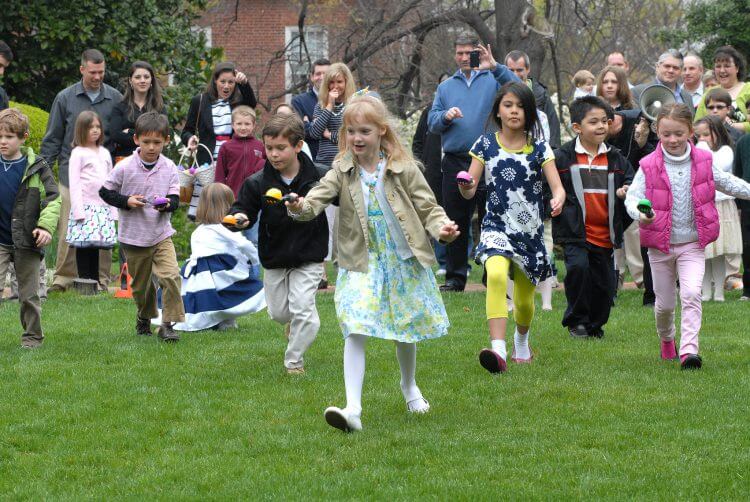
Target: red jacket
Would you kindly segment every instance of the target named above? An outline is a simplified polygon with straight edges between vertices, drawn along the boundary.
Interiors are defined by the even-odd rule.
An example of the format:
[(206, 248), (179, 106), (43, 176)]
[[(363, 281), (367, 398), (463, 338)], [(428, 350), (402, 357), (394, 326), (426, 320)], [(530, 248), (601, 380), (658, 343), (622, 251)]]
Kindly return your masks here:
[(228, 185), (237, 197), (244, 180), (263, 168), (266, 157), (263, 143), (253, 137), (240, 138), (235, 136), (221, 146), (217, 160), (215, 174), (215, 181)]

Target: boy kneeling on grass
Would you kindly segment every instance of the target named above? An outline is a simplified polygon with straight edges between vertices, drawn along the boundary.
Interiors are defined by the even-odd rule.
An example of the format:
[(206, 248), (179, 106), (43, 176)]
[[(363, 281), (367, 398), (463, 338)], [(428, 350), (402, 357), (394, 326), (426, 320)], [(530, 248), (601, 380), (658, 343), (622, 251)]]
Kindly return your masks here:
[(38, 348), (43, 341), (40, 298), (38, 294), (40, 261), (44, 256), (44, 247), (50, 243), (58, 221), (61, 203), (58, 188), (51, 168), (43, 158), (37, 158), (32, 149), (22, 146), (29, 134), (29, 119), (17, 109), (7, 109), (0, 112), (0, 197), (0, 287), (1, 292), (10, 262), (14, 262), (17, 277), (21, 324), (24, 331), (22, 335), (22, 348)]
[(578, 137), (555, 151), (556, 165), (567, 197), (560, 216), (552, 220), (553, 241), (563, 246), (566, 270), (565, 287), (567, 306), (562, 322), (573, 338), (603, 338), (603, 327), (608, 320), (611, 308), (614, 276), (613, 249), (622, 246), (624, 229), (629, 223), (623, 200), (634, 175), (629, 161), (616, 149), (605, 143), (614, 114), (612, 108), (599, 97), (587, 96), (575, 100), (570, 107), (571, 120)]
[(153, 112), (146, 112), (136, 120), (134, 140), (139, 147), (134, 153), (117, 164), (99, 192), (100, 197), (109, 204), (119, 208), (119, 221), (118, 238), (133, 278), (132, 283), (133, 296), (137, 306), (136, 335), (151, 335), (150, 322), (158, 315), (156, 289), (151, 279), (152, 274), (156, 277), (163, 293), (162, 323), (157, 334), (164, 341), (176, 342), (180, 338), (171, 325), (186, 320), (181, 295), (181, 282), (180, 271), (171, 237), (175, 232), (170, 223), (171, 213), (179, 208), (179, 185), (177, 169), (174, 163), (161, 153), (169, 138), (169, 127), (166, 116)]

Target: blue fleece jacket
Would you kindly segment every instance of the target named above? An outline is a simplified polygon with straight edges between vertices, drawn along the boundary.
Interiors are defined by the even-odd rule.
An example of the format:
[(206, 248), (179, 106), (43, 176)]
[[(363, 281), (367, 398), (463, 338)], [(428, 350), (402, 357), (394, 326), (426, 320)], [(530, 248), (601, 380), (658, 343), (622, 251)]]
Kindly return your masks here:
[[(441, 135), (442, 148), (447, 153), (467, 153), (476, 140), (485, 132), (485, 125), (497, 92), (504, 83), (520, 80), (506, 66), (498, 64), (494, 71), (484, 70), (473, 74), (469, 80), (459, 69), (452, 77), (442, 82), (438, 87), (432, 107), (429, 113), (428, 122), (430, 132)], [(457, 107), (461, 110), (463, 117), (449, 122), (443, 120), (446, 113), (451, 107)]]

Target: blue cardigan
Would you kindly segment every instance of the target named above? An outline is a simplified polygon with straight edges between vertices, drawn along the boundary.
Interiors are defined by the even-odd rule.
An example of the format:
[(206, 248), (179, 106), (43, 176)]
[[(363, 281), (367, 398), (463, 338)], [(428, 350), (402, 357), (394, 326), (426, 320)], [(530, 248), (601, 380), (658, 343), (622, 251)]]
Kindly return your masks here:
[[(305, 132), (305, 140), (309, 146), (314, 160), (316, 158), (319, 144), (319, 140), (312, 138), (310, 131), (310, 127), (313, 120), (314, 108), (318, 101), (318, 97), (311, 87), (307, 92), (294, 96), (291, 101), (291, 105), (303, 121)], [(303, 119), (307, 116), (307, 120)]]
[[(476, 140), (485, 132), (485, 125), (497, 92), (504, 83), (520, 80), (506, 66), (498, 64), (494, 71), (485, 70), (474, 73), (468, 81), (460, 69), (451, 77), (442, 82), (438, 87), (432, 107), (429, 113), (428, 123), (430, 132), (441, 135), (442, 146), (445, 153), (467, 153)], [(463, 117), (449, 122), (444, 121), (444, 114), (452, 107), (457, 107), (461, 110)]]

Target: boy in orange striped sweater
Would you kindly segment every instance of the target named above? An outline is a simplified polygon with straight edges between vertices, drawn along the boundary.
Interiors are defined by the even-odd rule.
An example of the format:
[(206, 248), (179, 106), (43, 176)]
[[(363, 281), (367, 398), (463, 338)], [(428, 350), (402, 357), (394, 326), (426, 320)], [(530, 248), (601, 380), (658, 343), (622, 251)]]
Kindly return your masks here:
[(630, 222), (623, 201), (634, 174), (629, 161), (615, 148), (606, 144), (614, 113), (611, 107), (599, 97), (587, 96), (575, 100), (570, 108), (571, 119), (577, 138), (565, 144), (555, 152), (556, 165), (567, 196), (561, 215), (551, 221), (554, 242), (564, 247), (566, 271), (565, 290), (568, 304), (562, 322), (573, 338), (603, 338), (603, 327), (607, 322), (611, 308), (614, 276), (613, 249), (621, 247), (624, 229)]

